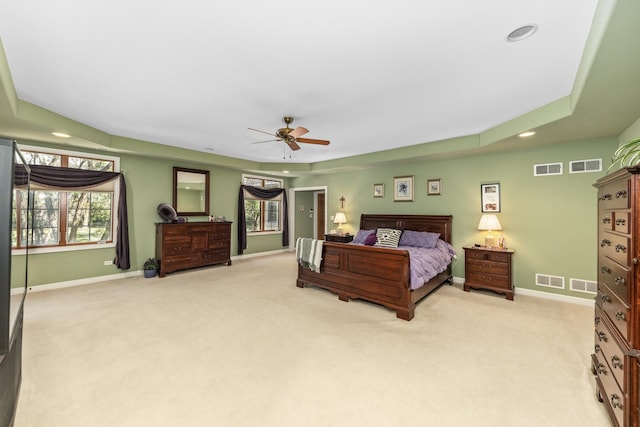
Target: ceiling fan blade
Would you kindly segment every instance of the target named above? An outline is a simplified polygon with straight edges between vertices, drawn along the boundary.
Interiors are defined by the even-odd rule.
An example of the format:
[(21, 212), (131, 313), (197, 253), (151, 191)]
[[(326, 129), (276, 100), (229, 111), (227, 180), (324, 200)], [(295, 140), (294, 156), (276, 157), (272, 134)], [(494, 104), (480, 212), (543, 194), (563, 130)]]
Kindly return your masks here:
[(272, 140), (268, 140), (252, 142), (252, 144), (256, 144), (270, 142), (277, 141), (281, 141), (281, 139), (270, 139)]
[(272, 133), (256, 129), (252, 128), (247, 128), (250, 130), (266, 134), (276, 137), (278, 136)]
[(302, 143), (306, 143), (322, 145), (329, 145), (331, 141), (327, 140), (312, 139), (306, 138), (296, 138), (296, 141)]
[(309, 130), (303, 127), (297, 127), (289, 133), (289, 136), (296, 138), (305, 134), (309, 132)]
[(287, 143), (291, 150), (295, 151), (300, 149), (301, 148), (296, 142), (294, 139), (289, 139), (291, 140), (284, 141)]

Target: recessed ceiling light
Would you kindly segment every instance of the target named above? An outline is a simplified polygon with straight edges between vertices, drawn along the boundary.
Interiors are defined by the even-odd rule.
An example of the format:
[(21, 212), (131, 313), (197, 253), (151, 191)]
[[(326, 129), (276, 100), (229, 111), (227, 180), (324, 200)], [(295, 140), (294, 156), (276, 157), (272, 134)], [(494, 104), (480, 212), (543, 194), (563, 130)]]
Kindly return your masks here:
[(51, 134), (58, 137), (63, 138), (69, 138), (72, 137), (68, 134), (60, 132), (52, 132)]
[(532, 136), (536, 134), (536, 132), (532, 131), (525, 131), (527, 132), (520, 133), (518, 136), (522, 138), (524, 138)]
[(288, 174), (290, 172), (288, 170), (284, 170), (282, 171), (284, 174)]
[(509, 33), (506, 37), (505, 40), (509, 42), (515, 42), (523, 40), (529, 37), (535, 33), (538, 28), (538, 24), (530, 24), (518, 28)]

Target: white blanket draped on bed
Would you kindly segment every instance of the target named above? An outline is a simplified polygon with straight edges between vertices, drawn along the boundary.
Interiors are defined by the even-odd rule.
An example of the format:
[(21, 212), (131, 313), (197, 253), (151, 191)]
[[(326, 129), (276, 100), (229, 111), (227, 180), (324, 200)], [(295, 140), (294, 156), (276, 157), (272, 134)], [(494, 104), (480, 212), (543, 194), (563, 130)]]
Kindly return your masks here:
[(323, 240), (319, 240), (308, 238), (298, 238), (296, 242), (296, 258), (299, 264), (306, 268), (308, 268), (315, 272), (319, 273), (322, 259)]

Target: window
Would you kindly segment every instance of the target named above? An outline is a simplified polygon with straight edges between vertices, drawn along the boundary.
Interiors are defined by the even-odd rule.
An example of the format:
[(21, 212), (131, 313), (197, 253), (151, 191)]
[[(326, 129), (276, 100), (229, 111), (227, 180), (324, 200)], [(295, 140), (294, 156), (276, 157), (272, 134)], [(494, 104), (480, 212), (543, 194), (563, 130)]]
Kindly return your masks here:
[[(247, 232), (255, 233), (260, 232), (275, 232), (282, 231), (281, 220), (282, 200), (281, 196), (277, 198), (268, 200), (260, 200), (251, 195), (246, 192), (244, 205), (245, 209), (246, 228)], [(265, 188), (283, 188), (283, 181), (278, 179), (262, 177), (243, 175), (242, 180), (244, 185)]]
[[(12, 228), (12, 248), (22, 250), (29, 242), (29, 247), (64, 247), (113, 243), (114, 217), (115, 207), (117, 203), (116, 190), (117, 182), (113, 181), (96, 187), (91, 192), (84, 189), (56, 189), (44, 188), (32, 183), (31, 190), (28, 194), (26, 190), (14, 190), (14, 206)], [(119, 163), (117, 158), (32, 147), (20, 147), (28, 164), (42, 165), (114, 172), (118, 170)], [(29, 205), (33, 207), (33, 226), (28, 237), (26, 232), (27, 210)]]

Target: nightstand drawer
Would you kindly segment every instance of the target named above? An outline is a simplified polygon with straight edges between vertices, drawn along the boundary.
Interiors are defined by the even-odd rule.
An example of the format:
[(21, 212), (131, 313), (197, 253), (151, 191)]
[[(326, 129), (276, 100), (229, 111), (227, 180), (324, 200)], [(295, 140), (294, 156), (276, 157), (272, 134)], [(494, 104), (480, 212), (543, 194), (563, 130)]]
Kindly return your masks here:
[(511, 284), (508, 276), (504, 275), (486, 274), (474, 272), (469, 272), (467, 277), (465, 279), (469, 284), (473, 284), (484, 285), (504, 289), (511, 289)]
[(509, 265), (503, 262), (498, 262), (485, 260), (469, 259), (468, 262), (468, 268), (470, 272), (488, 273), (498, 275), (502, 275), (507, 276), (509, 273)]

